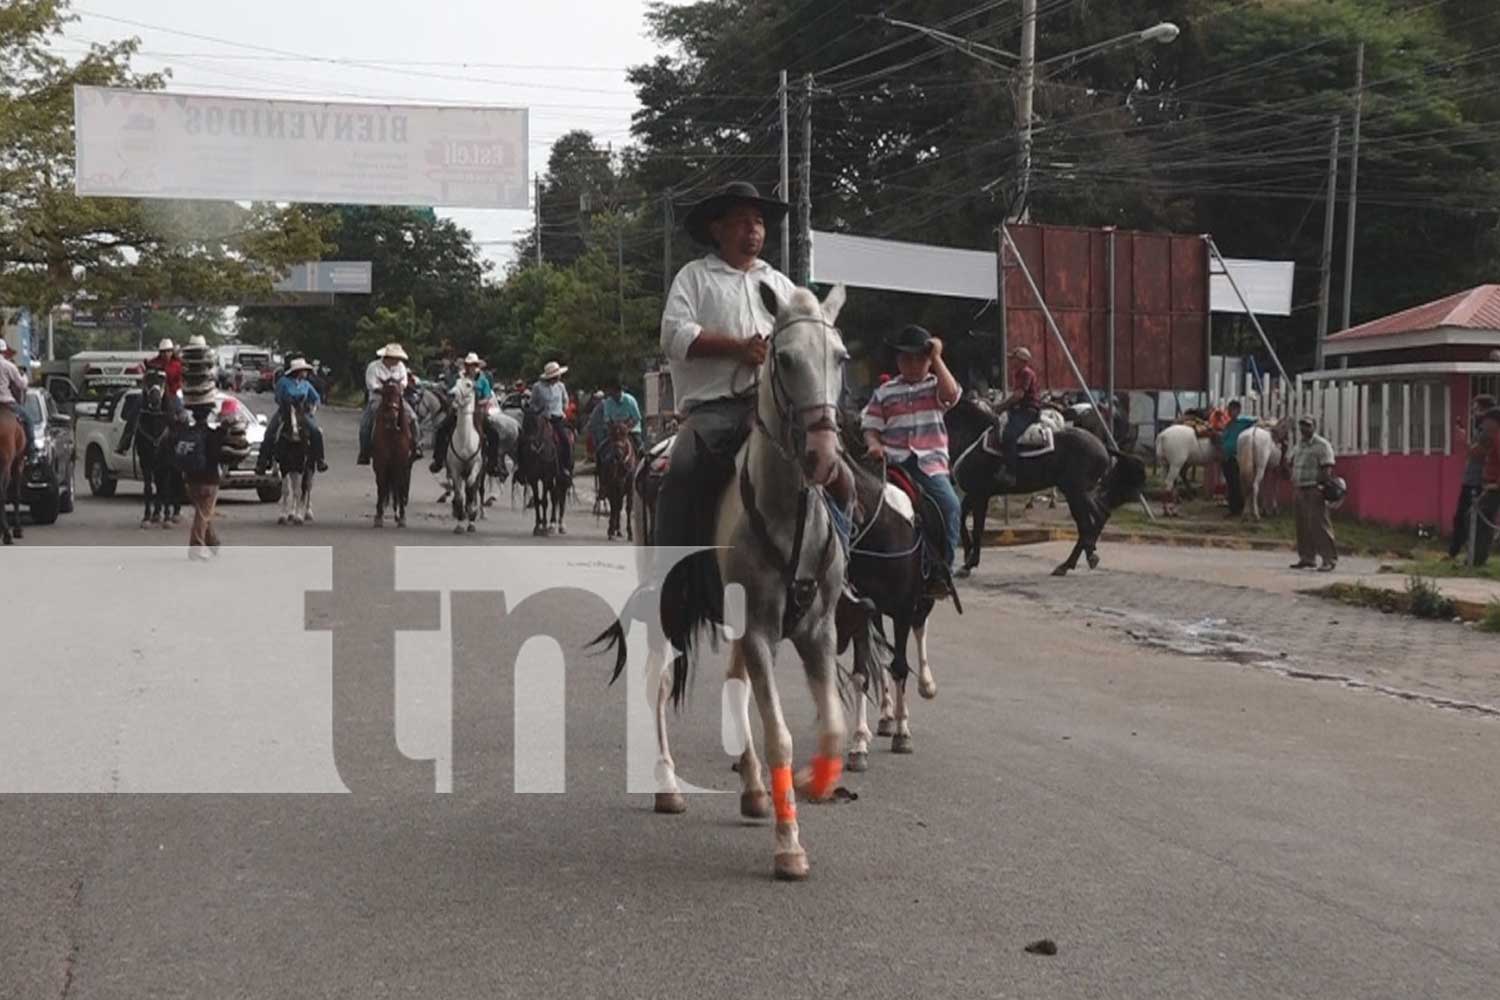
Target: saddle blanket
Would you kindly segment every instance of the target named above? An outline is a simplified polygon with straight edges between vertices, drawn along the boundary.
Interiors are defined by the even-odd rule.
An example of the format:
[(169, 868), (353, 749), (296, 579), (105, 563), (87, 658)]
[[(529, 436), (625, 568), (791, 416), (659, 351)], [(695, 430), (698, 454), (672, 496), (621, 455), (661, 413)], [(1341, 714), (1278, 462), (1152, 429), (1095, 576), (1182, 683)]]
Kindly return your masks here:
[(675, 440), (675, 435), (672, 435), (652, 446), (646, 453), (646, 460), (649, 464), (650, 475), (662, 475), (667, 471), (670, 459), (670, 450)]
[(909, 524), (914, 524), (916, 519), (915, 509), (911, 499), (906, 492), (892, 483), (886, 482), (884, 489), (884, 499), (885, 505), (894, 511)]
[[(1054, 447), (1054, 432), (1066, 428), (1066, 421), (1060, 412), (1052, 409), (1043, 409), (1037, 422), (1033, 423), (1021, 436), (1019, 441), (1023, 458), (1049, 453)], [(998, 445), (1010, 415), (1008, 412), (1000, 414), (994, 435), (994, 449), (987, 439), (985, 449), (999, 455)]]

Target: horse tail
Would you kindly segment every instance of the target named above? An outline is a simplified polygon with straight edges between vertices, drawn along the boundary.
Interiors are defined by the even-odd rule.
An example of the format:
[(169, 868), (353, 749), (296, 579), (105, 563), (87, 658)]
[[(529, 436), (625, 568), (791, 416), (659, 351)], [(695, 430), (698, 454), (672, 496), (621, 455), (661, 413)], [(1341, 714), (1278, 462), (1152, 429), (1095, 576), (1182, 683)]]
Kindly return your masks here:
[(1103, 499), (1106, 510), (1113, 510), (1139, 496), (1146, 483), (1147, 475), (1144, 462), (1136, 457), (1111, 448), (1107, 450), (1112, 461), (1103, 481)]
[(611, 685), (616, 681), (623, 671), (627, 661), (627, 653), (625, 627), (622, 616), (587, 644), (586, 648), (602, 647), (602, 651), (615, 650), (615, 664), (609, 680)]

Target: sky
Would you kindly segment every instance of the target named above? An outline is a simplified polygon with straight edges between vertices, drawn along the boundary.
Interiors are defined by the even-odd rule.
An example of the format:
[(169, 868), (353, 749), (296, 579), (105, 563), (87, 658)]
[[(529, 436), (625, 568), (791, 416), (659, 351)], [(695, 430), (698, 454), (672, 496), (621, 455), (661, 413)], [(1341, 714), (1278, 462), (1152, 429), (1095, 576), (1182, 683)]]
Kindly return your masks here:
[[(637, 105), (624, 68), (652, 59), (658, 48), (644, 33), (645, 0), (558, 0), (522, 3), (510, 0), (300, 0), (75, 0), (72, 11), (78, 16), (56, 48), (76, 56), (90, 43), (137, 36), (143, 45), (133, 64), (141, 71), (172, 70), (167, 90), (249, 97), (354, 101), (378, 99), (422, 103), (522, 106), (530, 108), (530, 173), (543, 171), (552, 141), (578, 127), (619, 148), (629, 140), (630, 115)], [(533, 221), (530, 211), (439, 210), (469, 230), (498, 271), (512, 258), (513, 243)], [(353, 66), (330, 59), (376, 65)]]

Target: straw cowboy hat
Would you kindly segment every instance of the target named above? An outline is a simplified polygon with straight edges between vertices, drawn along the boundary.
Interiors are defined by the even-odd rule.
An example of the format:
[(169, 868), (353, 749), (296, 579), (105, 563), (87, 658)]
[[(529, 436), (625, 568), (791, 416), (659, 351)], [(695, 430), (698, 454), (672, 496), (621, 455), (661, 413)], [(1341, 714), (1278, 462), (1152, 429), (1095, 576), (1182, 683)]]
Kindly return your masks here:
[(1009, 351), (1009, 356), (1016, 358), (1025, 362), (1030, 362), (1032, 359), (1032, 355), (1028, 348), (1024, 347), (1016, 347)]
[(727, 184), (717, 192), (696, 203), (688, 212), (684, 224), (686, 231), (695, 242), (705, 246), (716, 246), (710, 230), (711, 223), (721, 218), (736, 204), (750, 204), (760, 209), (767, 226), (779, 224), (789, 212), (789, 204), (774, 199), (762, 197), (754, 185), (744, 181), (734, 181)]
[(304, 359), (299, 357), (293, 360), (286, 369), (288, 375), (301, 371), (314, 371), (313, 366)]
[(158, 343), (157, 350), (159, 352), (176, 350), (176, 346), (170, 338), (164, 338)]
[(556, 361), (550, 361), (545, 366), (539, 377), (544, 381), (552, 381), (557, 379), (568, 372), (568, 367), (559, 365)]
[(188, 345), (190, 347), (208, 347), (206, 339), (203, 335), (194, 335), (189, 338)]
[(474, 352), (469, 352), (464, 358), (462, 362), (464, 366), (475, 365), (481, 368), (486, 367), (486, 363)]
[(377, 359), (392, 358), (403, 361), (409, 360), (408, 356), (400, 344), (392, 342), (387, 344), (376, 353)]

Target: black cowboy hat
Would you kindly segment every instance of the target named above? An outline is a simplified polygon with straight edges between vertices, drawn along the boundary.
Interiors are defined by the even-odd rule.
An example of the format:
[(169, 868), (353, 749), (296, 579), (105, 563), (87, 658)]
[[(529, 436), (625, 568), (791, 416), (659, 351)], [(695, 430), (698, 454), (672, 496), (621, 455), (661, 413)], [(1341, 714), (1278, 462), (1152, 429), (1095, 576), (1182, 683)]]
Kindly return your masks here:
[(727, 184), (717, 192), (694, 204), (685, 218), (684, 227), (694, 241), (705, 246), (715, 246), (709, 225), (720, 218), (735, 204), (744, 203), (754, 205), (760, 209), (767, 226), (779, 224), (789, 212), (789, 205), (778, 200), (762, 197), (755, 185), (744, 181), (734, 181)]
[(887, 346), (901, 353), (914, 354), (926, 354), (929, 350), (933, 338), (930, 332), (920, 326), (913, 324), (906, 327), (898, 334), (893, 337), (887, 337), (885, 342)]

